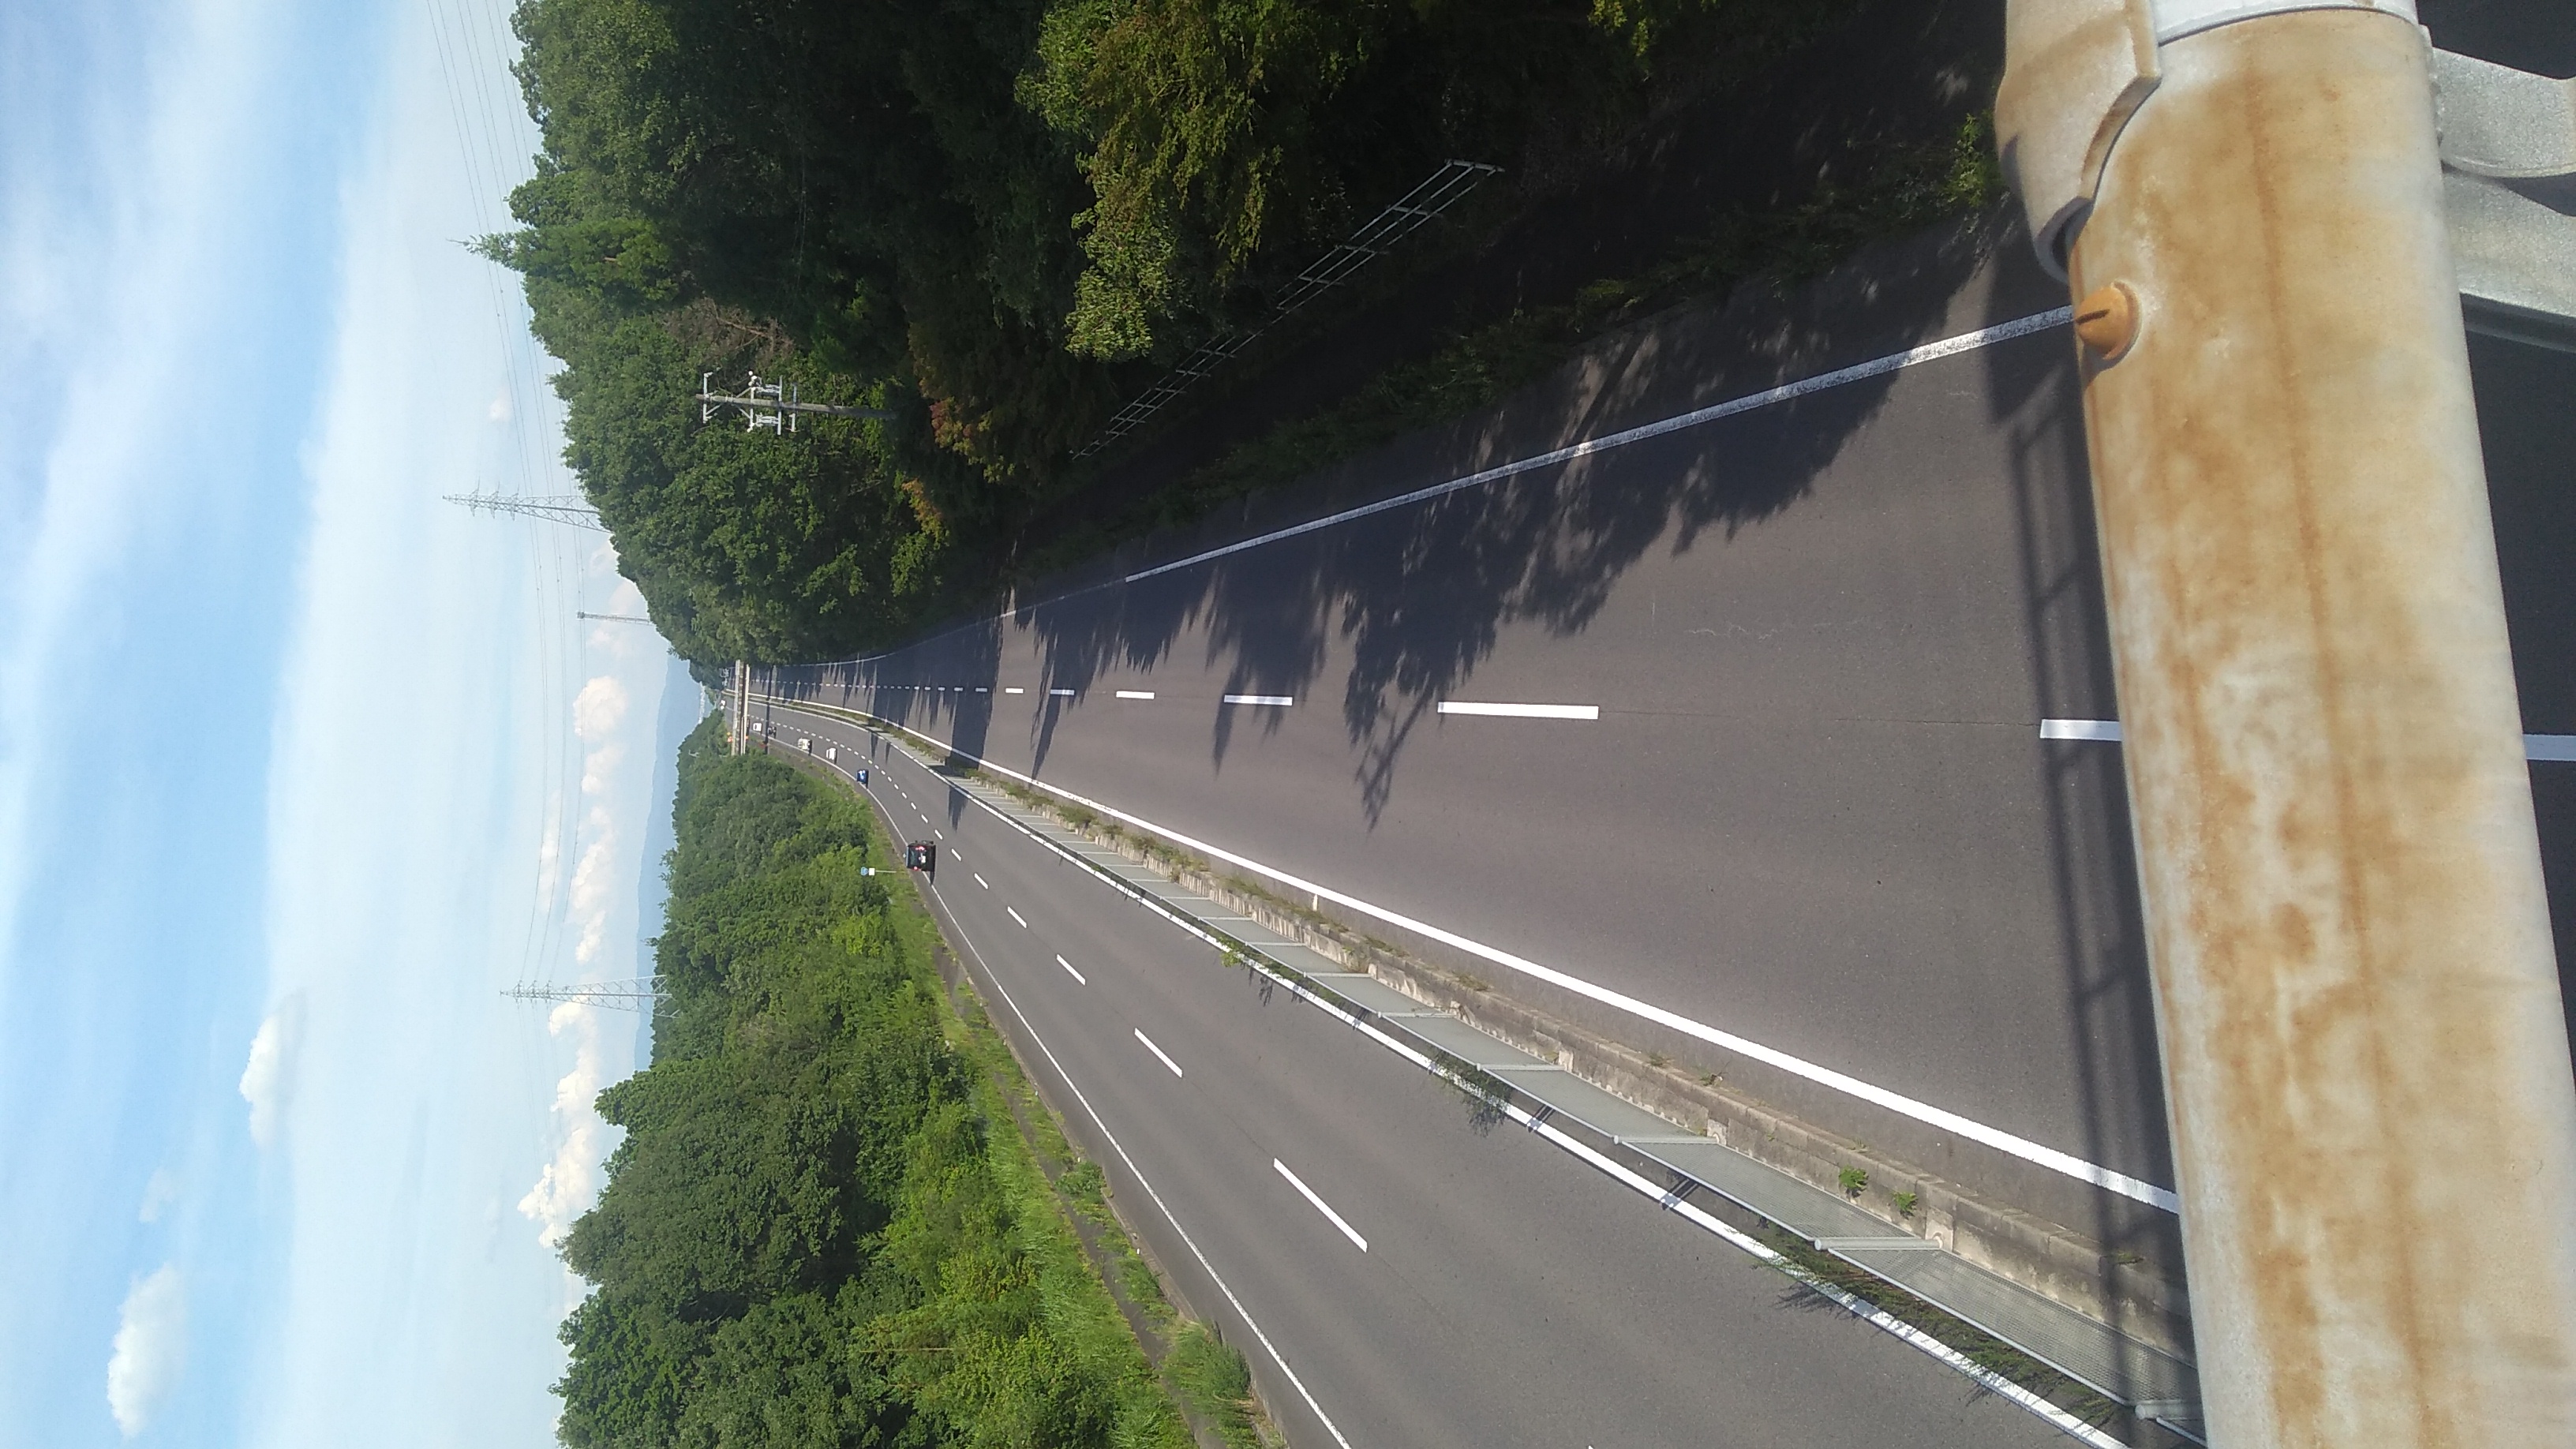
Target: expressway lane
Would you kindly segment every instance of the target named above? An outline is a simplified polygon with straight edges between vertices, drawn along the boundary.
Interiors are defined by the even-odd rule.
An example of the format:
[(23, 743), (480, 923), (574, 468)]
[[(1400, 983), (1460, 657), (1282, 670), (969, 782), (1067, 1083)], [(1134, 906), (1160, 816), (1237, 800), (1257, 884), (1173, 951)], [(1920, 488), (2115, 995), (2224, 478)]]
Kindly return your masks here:
[[(1145, 577), (1124, 574), (856, 665), (772, 672), (774, 687), (886, 717), (1009, 769), (2152, 1185), (2171, 1181), (2072, 371), (2060, 339), (2037, 332), (1772, 412), (1753, 412), (1585, 461)], [(2528, 728), (2544, 740), (2576, 732), (2563, 661), (2576, 595), (2562, 561), (2576, 534), (2559, 477), (2576, 393), (2566, 359), (2479, 339), (2474, 348)], [(1530, 998), (1607, 1034), (1702, 1065), (1799, 1117), (2178, 1271), (2168, 1225), (2065, 1176), (1601, 1010), (1534, 990)], [(1640, 355), (1706, 363), (1685, 377), (1644, 364), (1526, 398), (1469, 437), (1415, 439), (1346, 474), (1381, 495), (1560, 441), (1568, 414), (1592, 434), (1753, 386), (1760, 326), (1661, 336)], [(1914, 333), (1871, 343), (1870, 306), (1801, 318), (1848, 356), (1925, 332), (1957, 336), (2056, 300), (2015, 244), (1966, 272), (1919, 281)], [(2533, 779), (2564, 961), (2576, 911), (2576, 767), (2537, 762)], [(1172, 559), (1287, 521), (1248, 516), (1154, 548)]]
[[(1515, 1127), (1477, 1132), (1457, 1095), (1326, 1015), (1223, 966), (1212, 950), (986, 812), (901, 752), (875, 749), (869, 789), (898, 828), (928, 813), (950, 840), (934, 896), (988, 1004), (1088, 1155), (1103, 1163), (1123, 1212), (1188, 1301), (1247, 1351), (1268, 1401), (1299, 1445), (1818, 1443), (2044, 1444), (2066, 1442), (2055, 1430), (1899, 1342), (1840, 1313), (1786, 1305), (1788, 1281)], [(1183, 1228), (1280, 1354), (1271, 1361), (1179, 1232)], [(1283, 1164), (1367, 1242), (1364, 1252), (1277, 1170)], [(860, 744), (850, 726), (816, 720), (801, 735)], [(1292, 1368), (1332, 1429), (1283, 1377)]]
[[(859, 665), (769, 673), (781, 687), (890, 718), (979, 756), (1290, 872), (2152, 1185), (2171, 1186), (2117, 750), (2040, 737), (2043, 718), (2115, 719), (2070, 365), (2058, 332), (2043, 330), (1585, 459), (1133, 581), (1110, 581)], [(1410, 440), (1355, 473), (1377, 494), (1689, 409), (1931, 338), (1965, 335), (2057, 306), (2056, 286), (2009, 249), (1862, 295), (1674, 326), (1620, 367), (1533, 393), (1469, 437)], [(1536, 990), (1528, 998), (1603, 1033), (1711, 1070), (1767, 1102), (2041, 1216), (2157, 1257), (2165, 1227), (2081, 1182), (1621, 1015)], [(1155, 550), (1173, 558), (1284, 519), (1231, 519)], [(1557, 706), (1561, 717), (1458, 713), (1443, 704)], [(1784, 329), (1811, 350), (1803, 368), (1777, 360)], [(1293, 705), (1227, 705), (1226, 695), (1293, 699)]]

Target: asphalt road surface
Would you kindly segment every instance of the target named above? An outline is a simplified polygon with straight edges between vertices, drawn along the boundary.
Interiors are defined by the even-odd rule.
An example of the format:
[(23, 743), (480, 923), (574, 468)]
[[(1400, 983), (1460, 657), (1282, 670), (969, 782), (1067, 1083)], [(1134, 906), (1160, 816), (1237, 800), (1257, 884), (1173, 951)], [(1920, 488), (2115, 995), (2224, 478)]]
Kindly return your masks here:
[[(2042, 719), (2115, 719), (2067, 343), (2054, 328), (1128, 584), (1115, 582), (935, 637), (855, 669), (782, 676), (986, 758), (1307, 878), (2127, 1175), (2170, 1186), (2115, 745), (2041, 739)], [(1226, 518), (1191, 540), (1158, 540), (1131, 569), (1309, 516), (2062, 306), (2057, 287), (2014, 251), (1963, 231), (1890, 253), (1857, 283), (1645, 333), (1615, 365), (1523, 398), (1488, 428), (1412, 440), (1276, 517)], [(2093, 1192), (2062, 1176), (1740, 1062), (1710, 1061), (1741, 1087), (1943, 1175), (2119, 1240)], [(1442, 713), (1443, 703), (1590, 707), (1588, 720)], [(1705, 1055), (1597, 1012), (1590, 1024), (1694, 1063)], [(1291, 705), (1225, 704), (1225, 695), (1294, 699)]]
[(1790, 1281), (1516, 1127), (1478, 1130), (1456, 1094), (1285, 991), (1266, 992), (1208, 948), (973, 804), (938, 775), (853, 726), (773, 711), (780, 742), (872, 763), (869, 791), (900, 838), (941, 842), (933, 901), (975, 982), (1085, 1152), (1107, 1171), (1114, 1200), (1190, 1306), (1243, 1349), (1292, 1442), (1306, 1449), (1445, 1446), (1906, 1445), (2004, 1446), (2071, 1443), (2054, 1428), (1903, 1343), (1829, 1306), (1799, 1300)]
[[(771, 673), (772, 687), (870, 711), (972, 754), (1301, 877), (2141, 1183), (2172, 1184), (2117, 744), (2103, 737), (2116, 719), (2069, 342), (2050, 327), (1140, 578), (1144, 570), (1321, 516), (2061, 306), (2020, 242), (1962, 231), (1886, 251), (1841, 283), (1654, 328), (1473, 426), (1413, 439), (1269, 506), (1150, 543), (1047, 599), (854, 665)], [(2474, 349), (2528, 731), (2576, 734), (2566, 643), (2576, 625), (2576, 514), (2563, 475), (2576, 444), (2576, 357), (2479, 339)], [(1762, 1099), (2108, 1243), (2165, 1259), (2171, 1219), (2056, 1168), (1599, 1006), (1508, 982), (1596, 1028), (1718, 1071)], [(2576, 764), (2533, 766), (2563, 944), (2576, 903)]]

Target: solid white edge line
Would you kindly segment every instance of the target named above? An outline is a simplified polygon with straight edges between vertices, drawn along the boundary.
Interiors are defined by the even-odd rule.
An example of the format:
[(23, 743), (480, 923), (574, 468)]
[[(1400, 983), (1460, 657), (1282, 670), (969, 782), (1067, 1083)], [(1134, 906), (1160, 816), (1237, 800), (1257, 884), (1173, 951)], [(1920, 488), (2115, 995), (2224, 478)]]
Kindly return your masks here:
[[(2129, 1449), (2125, 1442), (2099, 1430), (2021, 1386), (1977, 1364), (1933, 1336), (1902, 1321), (1830, 1283), (1814, 1279), (1762, 1243), (1685, 1200), (1668, 1205), (1678, 1215), (1830, 1299), (1849, 1312), (2096, 1449)], [(1273, 1359), (1343, 1449), (1350, 1446), (1144, 1176), (998, 980), (992, 984), (1152, 1200)], [(969, 791), (969, 797), (998, 820), (1206, 944), (1229, 954), (1231, 949), (1126, 881), (1101, 871)], [(1503, 1110), (1515, 1122), (1662, 1206), (1667, 1194), (1642, 1177), (1518, 1107), (1505, 1103)], [(1417, 1067), (1464, 1087), (1472, 1087), (1436, 1061), (1313, 993), (1292, 978), (1276, 978), (1296, 996), (1364, 1034)], [(992, 979), (989, 965), (949, 911), (960, 938)], [(932, 882), (930, 889), (946, 911), (944, 898)]]
[(2576, 735), (2556, 734), (2524, 734), (2526, 760), (2537, 762), (2576, 762)]
[(1116, 698), (1134, 700), (1152, 700), (1156, 698), (1155, 692), (1151, 691), (1119, 690), (1114, 692)]
[[(881, 724), (991, 771), (1286, 885), (1293, 891), (1325, 899), (1513, 970), (1702, 1040), (1853, 1097), (2109, 1191), (2178, 1215), (2180, 1202), (2175, 1192), (1737, 1035), (1588, 980), (1518, 956), (1229, 851), (963, 751), (903, 724), (881, 719)], [(773, 696), (773, 702), (811, 711), (838, 708)]]
[(1508, 463), (1128, 574), (1122, 582), (1130, 583), (1475, 486), (1603, 452), (1709, 422), (2041, 331), (2072, 320), (2072, 307), (2061, 307), (1832, 371)]
[(977, 629), (1119, 583), (1128, 583), (1520, 473), (1604, 451), (1726, 417), (2036, 333), (2073, 320), (2070, 305), (1951, 337), (1527, 458), (1133, 573), (1119, 579), (1082, 587), (1045, 599), (1013, 606), (996, 615), (956, 625), (897, 649), (820, 666), (826, 668), (859, 668), (969, 629)]
[(1245, 705), (1283, 707), (1292, 707), (1296, 701), (1293, 696), (1227, 694), (1222, 696), (1222, 702), (1231, 705)]
[(1942, 1341), (1833, 1284), (1810, 1275), (1766, 1245), (1685, 1200), (1673, 1201), (1663, 1188), (1518, 1107), (1507, 1103), (1502, 1110), (1514, 1121), (1632, 1189), (1771, 1266), (1791, 1276), (1859, 1318), (1978, 1382), (1981, 1386), (2042, 1418), (2063, 1433), (2101, 1449), (2129, 1449), (2125, 1442), (2049, 1402), (2044, 1397), (1977, 1364)]
[(1062, 955), (1058, 954), (1055, 958), (1056, 962), (1080, 984), (1087, 985), (1087, 979), (1078, 969), (1073, 967)]
[(1012, 919), (1024, 929), (1029, 929), (1029, 923), (1013, 908), (1006, 906), (1006, 913), (1010, 915)]
[(1437, 704), (1437, 714), (1457, 715), (1582, 720), (1598, 720), (1600, 713), (1597, 705), (1528, 704), (1451, 701), (1443, 700)]
[(1367, 1241), (1339, 1214), (1280, 1160), (1274, 1157), (1274, 1168), (1293, 1187), (1363, 1253), (1369, 1252)]
[(1184, 1077), (1183, 1071), (1175, 1061), (1138, 1028), (1131, 1028), (1136, 1039), (1167, 1067), (1176, 1078)]
[(1226, 1300), (1341, 1449), (1353, 1448), (1294, 1370), (1168, 1206), (1042, 1038), (946, 905), (934, 882), (929, 889), (990, 982), (1090, 1119)]

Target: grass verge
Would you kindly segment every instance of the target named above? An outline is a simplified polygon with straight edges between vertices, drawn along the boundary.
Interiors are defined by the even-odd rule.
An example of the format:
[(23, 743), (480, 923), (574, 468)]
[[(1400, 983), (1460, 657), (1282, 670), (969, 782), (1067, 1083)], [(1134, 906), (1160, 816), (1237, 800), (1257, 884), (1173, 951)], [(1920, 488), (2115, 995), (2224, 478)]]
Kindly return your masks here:
[[(1121, 1449), (1158, 1449), (1212, 1439), (1230, 1449), (1260, 1449), (1283, 1442), (1259, 1405), (1243, 1355), (1204, 1324), (1183, 1316), (1164, 1291), (1159, 1276), (1109, 1202), (1105, 1173), (1076, 1150), (992, 1019), (971, 979), (960, 972), (948, 1000), (949, 1042), (975, 1069), (976, 1108), (989, 1125), (991, 1170), (1010, 1198), (1020, 1248), (1037, 1270), (1051, 1326), (1113, 1376), (1122, 1393), (1117, 1443)], [(899, 919), (927, 959), (945, 947), (932, 916), (915, 900)]]

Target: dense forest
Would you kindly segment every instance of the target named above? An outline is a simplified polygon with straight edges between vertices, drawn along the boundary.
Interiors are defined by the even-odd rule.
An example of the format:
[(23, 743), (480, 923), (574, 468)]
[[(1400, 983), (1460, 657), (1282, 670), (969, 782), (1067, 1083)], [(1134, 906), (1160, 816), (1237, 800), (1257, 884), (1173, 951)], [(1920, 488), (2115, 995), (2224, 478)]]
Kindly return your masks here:
[(683, 745), (666, 929), (655, 950), (669, 996), (657, 1008), (652, 1066), (601, 1094), (599, 1110), (626, 1130), (599, 1200), (568, 1235), (565, 1259), (596, 1287), (561, 1331), (571, 1353), (558, 1432), (575, 1449), (873, 1446), (1188, 1446), (1188, 1429), (1077, 1243), (1071, 1226), (941, 998), (918, 917), (906, 916), (863, 864), (881, 859), (860, 805), (766, 757), (726, 755), (712, 719)]
[[(691, 660), (817, 658), (880, 642), (996, 578), (1015, 528), (1081, 480), (1073, 455), (1117, 405), (1185, 350), (1262, 312), (1296, 270), (1448, 156), (1502, 161), (1575, 148), (1633, 125), (1668, 72), (1757, 60), (1850, 8), (1851, 0), (887, 0), (864, 6), (791, 0), (523, 0), (518, 76), (544, 140), (535, 175), (510, 197), (517, 228), (478, 245), (523, 276), (538, 336), (564, 366), (570, 460), (666, 636)], [(795, 437), (702, 424), (692, 395), (707, 372), (734, 387), (749, 373), (795, 382), (806, 400), (890, 408), (890, 421), (809, 420)]]

